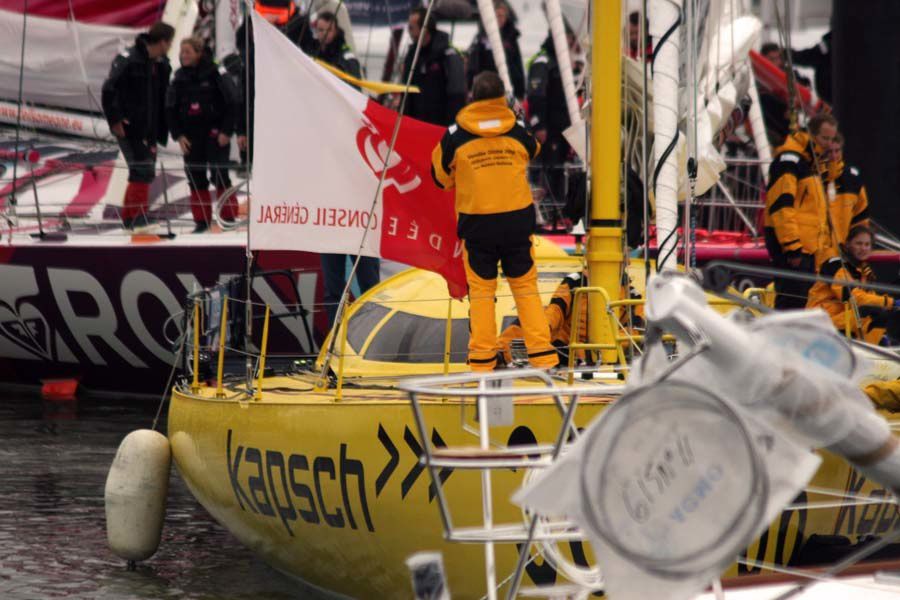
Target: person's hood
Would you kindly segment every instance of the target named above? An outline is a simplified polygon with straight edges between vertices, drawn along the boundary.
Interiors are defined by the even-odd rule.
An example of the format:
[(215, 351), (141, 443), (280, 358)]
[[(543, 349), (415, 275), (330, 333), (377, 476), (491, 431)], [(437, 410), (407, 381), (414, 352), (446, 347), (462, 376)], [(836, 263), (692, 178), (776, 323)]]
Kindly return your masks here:
[(494, 137), (507, 133), (514, 125), (516, 120), (515, 115), (508, 106), (505, 98), (500, 97), (473, 102), (465, 107), (457, 114), (456, 121), (460, 127), (473, 134), (482, 137)]

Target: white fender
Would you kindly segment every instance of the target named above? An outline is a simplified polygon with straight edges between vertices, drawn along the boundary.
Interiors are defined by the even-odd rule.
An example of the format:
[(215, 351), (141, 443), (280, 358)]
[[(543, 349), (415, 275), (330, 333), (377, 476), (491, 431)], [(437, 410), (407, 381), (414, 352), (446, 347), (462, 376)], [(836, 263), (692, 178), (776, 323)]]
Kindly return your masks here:
[(165, 512), (171, 456), (170, 444), (166, 436), (156, 431), (144, 429), (129, 433), (119, 446), (108, 475), (105, 488), (105, 500), (108, 544), (116, 555), (128, 561), (138, 561), (147, 559), (155, 553), (159, 545)]

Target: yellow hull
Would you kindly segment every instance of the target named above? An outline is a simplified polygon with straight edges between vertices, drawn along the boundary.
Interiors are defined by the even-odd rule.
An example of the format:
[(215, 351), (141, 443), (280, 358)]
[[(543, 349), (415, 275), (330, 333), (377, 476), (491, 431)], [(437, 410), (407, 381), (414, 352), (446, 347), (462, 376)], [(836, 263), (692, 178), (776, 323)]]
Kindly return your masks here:
[[(306, 380), (271, 378), (263, 400), (246, 402), (215, 398), (213, 389), (203, 388), (198, 396), (174, 391), (169, 412), (169, 436), (178, 469), (194, 495), (215, 518), (271, 565), (317, 586), (350, 596), (364, 598), (409, 598), (411, 589), (404, 559), (415, 551), (441, 550), (453, 598), (480, 598), (485, 592), (482, 546), (445, 543), (428, 472), (417, 465), (420, 443), (407, 397), (393, 390), (346, 389), (342, 402), (335, 402), (332, 395), (314, 393)], [(866, 506), (786, 511), (747, 552), (751, 559), (784, 564), (796, 557), (802, 544), (811, 534), (844, 535), (854, 541), (861, 535), (882, 533), (897, 526), (900, 516), (894, 506), (875, 504)], [(516, 404), (515, 427), (493, 427), (492, 435), (497, 442), (553, 442), (561, 417), (549, 401), (537, 400)], [(478, 471), (444, 471), (446, 492), (456, 526), (481, 525), (481, 489)], [(423, 405), (430, 436), (435, 444), (472, 445), (478, 441), (462, 431), (460, 404), (435, 401)], [(885, 493), (864, 482), (843, 462), (828, 455), (812, 485), (874, 496)], [(494, 472), (495, 523), (521, 523), (523, 515), (507, 501), (523, 474), (507, 470)], [(557, 580), (556, 572), (539, 558), (528, 569), (523, 585)], [(514, 545), (497, 545), (498, 581), (512, 572), (517, 555)], [(575, 424), (585, 426), (607, 403), (597, 399), (579, 406)], [(564, 554), (592, 557), (580, 544), (565, 544)], [(746, 574), (748, 568), (733, 566), (727, 576)], [(294, 388), (291, 394), (274, 391), (280, 384)], [(805, 499), (812, 502), (829, 499), (812, 493)], [(469, 406), (464, 417), (472, 425), (473, 409)]]

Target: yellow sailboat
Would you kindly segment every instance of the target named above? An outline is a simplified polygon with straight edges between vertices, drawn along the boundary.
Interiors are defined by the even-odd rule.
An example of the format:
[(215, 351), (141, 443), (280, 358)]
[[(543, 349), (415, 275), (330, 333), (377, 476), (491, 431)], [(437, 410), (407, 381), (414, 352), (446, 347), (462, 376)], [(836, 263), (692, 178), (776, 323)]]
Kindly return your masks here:
[[(428, 337), (447, 325), (447, 303), (422, 301), (423, 295), (442, 281), (436, 274), (410, 269), (382, 283), (351, 305), (339, 336), (344, 337), (342, 388), (319, 388), (318, 371), (263, 378), (257, 393), (246, 388), (244, 379), (214, 385), (180, 386), (172, 391), (167, 432), (179, 473), (200, 503), (240, 541), (278, 569), (324, 589), (351, 597), (408, 597), (411, 588), (404, 560), (417, 550), (442, 551), (453, 598), (481, 598), (485, 593), (483, 549), (478, 545), (445, 542), (435, 489), (421, 460), (422, 444), (406, 394), (395, 386), (407, 376), (465, 370), (463, 362), (443, 363), (444, 349), (458, 362), (462, 355), (452, 341), (453, 325), (466, 326), (466, 304), (451, 303), (449, 345), (442, 333)], [(852, 542), (865, 535), (882, 533), (899, 525), (895, 506), (884, 500), (888, 492), (861, 479), (844, 461), (828, 455), (809, 490), (771, 526), (768, 532), (745, 552), (751, 565), (734, 565), (727, 576), (748, 575), (761, 571), (751, 561), (784, 565), (813, 562), (838, 535)], [(501, 446), (552, 445), (560, 429), (562, 415), (552, 397), (515, 397), (514, 424), (491, 427), (491, 437)], [(472, 446), (478, 442), (471, 432), (478, 428), (474, 398), (459, 400), (448, 397), (421, 400), (429, 441), (435, 448)], [(438, 472), (457, 527), (481, 527), (481, 482), (478, 471), (446, 468)], [(494, 522), (524, 527), (525, 516), (507, 500), (523, 480), (523, 468), (498, 471), (493, 478)], [(620, 393), (615, 371), (609, 369), (609, 378), (590, 381), (593, 391), (580, 399), (574, 425), (584, 427)], [(541, 292), (548, 299), (561, 275), (572, 270), (578, 260), (557, 253), (544, 241), (541, 265)], [(535, 551), (522, 585), (560, 583), (565, 577)], [(573, 536), (557, 549), (572, 568), (587, 569), (593, 558), (590, 548)], [(518, 554), (516, 543), (496, 545), (496, 572), (503, 577), (513, 572)], [(509, 291), (500, 285), (498, 304), (500, 317), (512, 318), (516, 311)], [(528, 377), (516, 384), (526, 389), (545, 383)], [(834, 500), (844, 491), (857, 500), (858, 506)], [(431, 362), (408, 362), (431, 354)], [(827, 541), (817, 548), (816, 538)]]

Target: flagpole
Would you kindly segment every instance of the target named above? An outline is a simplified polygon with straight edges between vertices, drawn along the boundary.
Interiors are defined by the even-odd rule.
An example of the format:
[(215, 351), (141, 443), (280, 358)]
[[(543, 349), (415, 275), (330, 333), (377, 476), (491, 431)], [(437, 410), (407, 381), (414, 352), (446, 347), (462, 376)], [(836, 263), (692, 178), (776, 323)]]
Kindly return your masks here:
[[(409, 90), (419, 57), (426, 29), (426, 24), (431, 16), (434, 0), (429, 0), (424, 19), (420, 24), (421, 30), (416, 45), (410, 69), (405, 84), (387, 153), (383, 160), (383, 167), (380, 173), (377, 188), (369, 212), (370, 222), (374, 217), (377, 203), (381, 193), (390, 161), (399, 135), (402, 118), (408, 97)], [(342, 320), (350, 288), (357, 270), (368, 233), (368, 228), (364, 228), (358, 250), (339, 302), (335, 317), (328, 348), (323, 359), (322, 368), (316, 384), (316, 389), (324, 389), (327, 385), (327, 377), (337, 338), (335, 334)]]
[[(247, 224), (245, 255), (245, 277), (246, 285), (245, 308), (245, 340), (244, 349), (246, 353), (246, 360), (245, 364), (247, 384), (247, 390), (252, 389), (253, 380), (252, 359), (249, 349), (252, 339), (252, 306), (251, 302), (252, 280), (252, 267), (253, 255), (251, 247), (250, 220), (252, 213), (252, 195), (250, 191), (250, 183), (252, 179), (252, 139), (250, 135), (252, 127), (250, 120), (250, 78), (246, 76), (250, 56), (250, 33), (252, 4), (253, 0), (246, 0), (242, 5), (244, 17), (245, 54), (248, 60), (244, 67), (245, 100), (244, 104), (245, 118), (245, 133), (247, 140)], [(253, 75), (255, 79), (255, 64)], [(255, 62), (255, 48), (253, 58)]]

